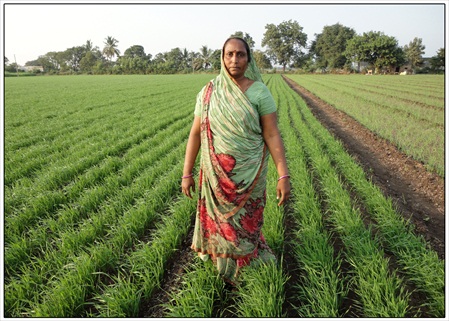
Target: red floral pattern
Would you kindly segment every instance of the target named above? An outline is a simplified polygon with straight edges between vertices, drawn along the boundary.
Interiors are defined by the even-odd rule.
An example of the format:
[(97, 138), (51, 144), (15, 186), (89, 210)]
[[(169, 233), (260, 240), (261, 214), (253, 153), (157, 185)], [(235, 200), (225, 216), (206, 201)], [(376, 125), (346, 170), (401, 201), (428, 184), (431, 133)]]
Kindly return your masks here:
[(230, 178), (226, 177), (221, 177), (217, 180), (219, 181), (219, 186), (220, 186), (223, 193), (223, 195), (226, 200), (230, 202), (235, 202), (235, 201), (237, 197), (237, 186)]
[(221, 235), (227, 240), (231, 242), (236, 242), (237, 240), (237, 234), (235, 230), (230, 223), (220, 223), (220, 235)]
[(213, 219), (208, 215), (207, 210), (205, 203), (205, 199), (201, 199), (199, 202), (199, 205), (200, 219), (203, 231), (205, 237), (209, 238), (211, 233), (212, 234), (216, 234), (217, 232), (217, 226)]
[(226, 173), (230, 173), (233, 169), (235, 167), (236, 161), (234, 157), (230, 155), (226, 154), (218, 154), (216, 155), (219, 163), (222, 167)]
[(257, 233), (261, 229), (263, 222), (263, 215), (264, 209), (263, 202), (261, 206), (261, 199), (255, 199), (257, 200), (252, 200), (245, 206), (246, 214), (241, 218), (240, 223), (245, 230), (251, 234)]

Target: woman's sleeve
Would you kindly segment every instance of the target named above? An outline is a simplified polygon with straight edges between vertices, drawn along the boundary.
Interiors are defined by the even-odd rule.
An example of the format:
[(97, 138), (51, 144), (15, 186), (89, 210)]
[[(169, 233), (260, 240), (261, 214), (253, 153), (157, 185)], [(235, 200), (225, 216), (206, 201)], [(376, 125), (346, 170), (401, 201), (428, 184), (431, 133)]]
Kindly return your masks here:
[(203, 87), (203, 88), (197, 95), (196, 99), (196, 103), (194, 113), (195, 116), (197, 116), (201, 117), (202, 104), (202, 100), (203, 94), (205, 87)]
[(260, 92), (259, 105), (259, 109), (258, 111), (260, 116), (261, 116), (275, 112), (276, 112), (277, 109), (276, 104), (272, 95), (268, 88), (264, 85), (263, 85), (261, 90)]

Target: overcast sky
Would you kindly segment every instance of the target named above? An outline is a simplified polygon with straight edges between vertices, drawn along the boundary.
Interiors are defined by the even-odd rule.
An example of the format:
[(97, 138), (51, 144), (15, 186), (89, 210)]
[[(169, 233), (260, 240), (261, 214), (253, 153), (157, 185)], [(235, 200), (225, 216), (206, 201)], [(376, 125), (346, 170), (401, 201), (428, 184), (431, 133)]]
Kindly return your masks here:
[(267, 24), (277, 24), (290, 20), (297, 21), (307, 35), (309, 44), (325, 27), (338, 23), (354, 29), (357, 34), (372, 31), (379, 31), (396, 38), (400, 46), (406, 45), (416, 37), (421, 38), (425, 47), (425, 58), (436, 55), (437, 50), (445, 46), (445, 1), (421, 2), (405, 2), (397, 1), (393, 4), (377, 2), (342, 2), (328, 1), (324, 3), (285, 2), (285, 4), (245, 1), (245, 5), (230, 2), (220, 5), (209, 1), (184, 4), (167, 3), (157, 4), (151, 2), (130, 4), (121, 2), (106, 2), (99, 4), (92, 4), (73, 1), (69, 4), (62, 2), (50, 2), (46, 4), (34, 4), (0, 0), (5, 19), (3, 29), (4, 41), (2, 48), (4, 55), (12, 62), (16, 61), (20, 66), (51, 51), (63, 51), (71, 47), (84, 45), (88, 39), (102, 50), (106, 36), (111, 36), (119, 41), (118, 48), (121, 53), (133, 45), (142, 45), (147, 53), (154, 55), (163, 52), (167, 52), (176, 47), (190, 51), (199, 51), (204, 44), (212, 49), (220, 49), (225, 39), (236, 31), (246, 32), (256, 41), (256, 49), (263, 49), (261, 43)]

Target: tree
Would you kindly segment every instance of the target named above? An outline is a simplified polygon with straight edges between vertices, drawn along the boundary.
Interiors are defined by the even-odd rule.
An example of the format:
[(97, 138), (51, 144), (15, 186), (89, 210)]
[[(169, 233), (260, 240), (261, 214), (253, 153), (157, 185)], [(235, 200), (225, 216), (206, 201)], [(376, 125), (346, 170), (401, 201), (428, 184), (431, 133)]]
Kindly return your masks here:
[(80, 61), (80, 65), (79, 63), (80, 69), (81, 71), (86, 73), (90, 73), (92, 72), (94, 67), (97, 63), (98, 60), (92, 52), (93, 51), (88, 51)]
[(221, 58), (222, 50), (220, 49), (215, 49), (211, 55), (210, 60), (211, 65), (213, 70), (220, 70), (221, 66)]
[(25, 63), (25, 66), (38, 66), (39, 64), (38, 59), (34, 60), (28, 61)]
[(437, 52), (437, 55), (431, 57), (430, 62), (431, 68), (433, 71), (438, 73), (446, 71), (445, 70), (445, 50), (444, 48), (440, 48)]
[(313, 41), (311, 46), (310, 51), (316, 57), (316, 64), (318, 68), (343, 68), (347, 62), (347, 59), (344, 53), (346, 49), (347, 41), (353, 38), (357, 34), (354, 30), (338, 23), (331, 26), (325, 26), (321, 34), (316, 35), (316, 40)]
[(191, 71), (191, 64), (190, 53), (186, 50), (188, 49), (184, 48), (181, 53), (181, 70), (185, 72), (188, 72), (190, 69)]
[(262, 42), (262, 46), (267, 46), (268, 48), (266, 52), (271, 59), (276, 63), (276, 62), (283, 66), (284, 72), (286, 66), (296, 59), (294, 58), (302, 54), (301, 48), (306, 47), (307, 35), (301, 31), (304, 29), (297, 23), (299, 22), (289, 20), (281, 23), (277, 26), (273, 24), (267, 24), (265, 28), (266, 28)]
[(261, 51), (260, 50), (256, 50), (254, 51), (253, 52), (253, 57), (255, 60), (257, 65), (260, 70), (264, 69), (268, 69), (273, 68), (273, 67), (268, 56)]
[(73, 71), (75, 72), (79, 71), (80, 67), (80, 62), (83, 57), (85, 54), (85, 47), (81, 46), (77, 46), (77, 47), (68, 48), (64, 53), (65, 61), (66, 65)]
[(351, 61), (358, 62), (366, 62), (375, 67), (377, 73), (382, 67), (391, 67), (403, 64), (405, 60), (405, 56), (403, 50), (398, 46), (398, 42), (394, 37), (390, 37), (381, 32), (371, 31), (360, 36), (355, 36), (347, 42), (347, 47), (344, 55)]
[(105, 38), (105, 43), (104, 41), (105, 46), (103, 49), (103, 54), (108, 58), (109, 58), (110, 63), (112, 61), (112, 57), (121, 55), (120, 54), (120, 52), (117, 48), (117, 45), (119, 41), (114, 38), (110, 36), (107, 36), (107, 38)]
[(8, 72), (18, 72), (18, 68), (19, 66), (15, 62), (10, 64), (6, 66), (5, 65), (5, 69), (4, 70)]
[(233, 37), (238, 37), (244, 39), (248, 44), (248, 45), (252, 51), (253, 47), (254, 49), (255, 43), (252, 37), (247, 33), (244, 34), (242, 31), (236, 31), (235, 33), (230, 36)]
[(183, 54), (180, 48), (179, 49), (178, 47), (173, 49), (165, 55), (166, 59), (166, 69), (171, 71), (173, 73), (177, 72), (182, 70), (183, 66)]
[(84, 47), (87, 53), (88, 52), (92, 52), (94, 49), (93, 44), (91, 40), (87, 40), (85, 45), (84, 46)]
[(56, 71), (60, 70), (61, 66), (61, 65), (65, 65), (65, 58), (63, 53), (61, 52), (49, 52), (43, 56), (39, 56), (38, 61), (40, 62), (37, 64), (43, 66), (45, 72), (46, 71)]
[(201, 69), (202, 64), (202, 60), (199, 56), (199, 53), (192, 51), (190, 52), (189, 53), (189, 59), (191, 62), (192, 72), (196, 72), (194, 71), (197, 70)]
[(166, 55), (162, 53), (157, 53), (149, 65), (148, 70), (148, 72), (153, 73), (166, 73), (164, 70), (166, 58), (165, 57)]
[(206, 46), (202, 46), (200, 50), (199, 57), (202, 61), (202, 66), (204, 69), (208, 69), (209, 66), (211, 66), (211, 58), (213, 51)]
[(425, 53), (424, 49), (426, 48), (425, 47), (422, 43), (422, 39), (420, 38), (415, 37), (409, 44), (404, 46), (404, 50), (405, 56), (408, 61), (410, 64), (412, 69), (415, 69), (415, 67), (419, 67), (423, 65), (423, 59), (422, 55)]
[(114, 71), (118, 73), (135, 74), (144, 74), (147, 69), (151, 59), (151, 54), (147, 55), (145, 52), (144, 47), (140, 45), (134, 45), (127, 49), (126, 49), (123, 56), (121, 56), (117, 59), (116, 66)]
[(83, 46), (84, 50), (84, 54), (79, 63), (79, 67), (82, 72), (85, 73), (93, 73), (95, 67), (98, 63), (100, 61), (103, 59), (102, 55), (98, 47), (96, 46), (94, 47), (92, 42), (90, 41), (92, 40), (87, 40), (85, 45)]
[(124, 57), (134, 58), (138, 57), (142, 58), (146, 58), (146, 54), (143, 46), (139, 45), (134, 45), (124, 51)]

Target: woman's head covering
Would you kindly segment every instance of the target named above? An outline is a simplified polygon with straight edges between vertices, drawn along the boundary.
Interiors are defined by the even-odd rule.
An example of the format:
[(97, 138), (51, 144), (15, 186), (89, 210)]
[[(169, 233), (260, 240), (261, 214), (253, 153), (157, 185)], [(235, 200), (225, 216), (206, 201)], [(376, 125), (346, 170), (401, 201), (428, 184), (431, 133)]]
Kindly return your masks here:
[(225, 77), (229, 79), (231, 79), (231, 77), (228, 72), (225, 66), (223, 57), (224, 55), (224, 48), (227, 42), (232, 39), (236, 39), (242, 41), (244, 44), (247, 51), (248, 57), (248, 65), (244, 75), (248, 78), (255, 81), (259, 81), (263, 82), (260, 72), (256, 64), (255, 60), (249, 47), (249, 46), (245, 40), (239, 37), (229, 37), (225, 42), (222, 49), (221, 58), (221, 69), (220, 74)]

